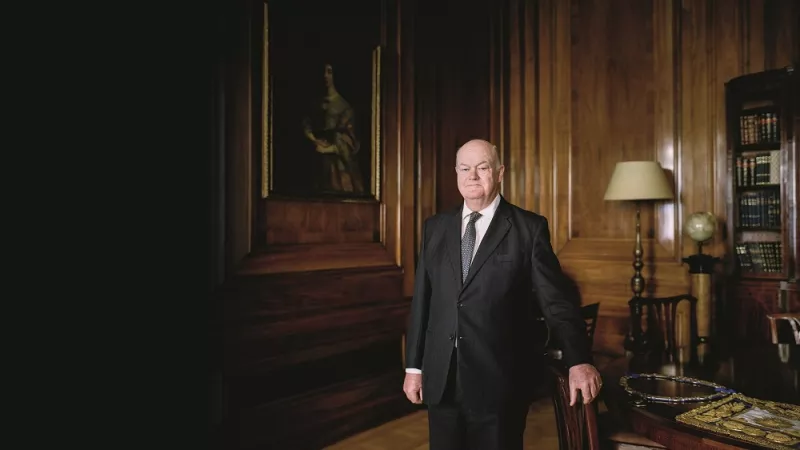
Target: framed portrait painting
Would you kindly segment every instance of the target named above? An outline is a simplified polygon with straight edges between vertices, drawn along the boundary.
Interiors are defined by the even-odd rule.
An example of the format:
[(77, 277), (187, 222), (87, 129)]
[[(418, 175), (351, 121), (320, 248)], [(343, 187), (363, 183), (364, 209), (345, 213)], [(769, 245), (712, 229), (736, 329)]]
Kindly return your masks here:
[(263, 2), (263, 29), (261, 47), (261, 101), (262, 197), (273, 195), (320, 198), (378, 199), (380, 190), (381, 138), (381, 47), (383, 2), (304, 0), (269, 0)]

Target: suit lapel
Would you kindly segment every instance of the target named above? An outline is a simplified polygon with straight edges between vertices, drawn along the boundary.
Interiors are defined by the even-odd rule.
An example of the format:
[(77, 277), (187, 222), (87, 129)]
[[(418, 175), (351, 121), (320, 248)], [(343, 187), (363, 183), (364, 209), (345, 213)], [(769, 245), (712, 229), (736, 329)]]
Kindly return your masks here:
[(511, 227), (509, 216), (509, 212), (505, 200), (501, 197), (495, 216), (490, 225), (478, 248), (477, 252), (470, 267), (470, 269), (466, 279), (462, 286), (462, 290), (467, 287), (474, 278), (476, 274), (506, 235)]
[(447, 221), (445, 234), (446, 238), (447, 255), (458, 287), (462, 286), (461, 263), (461, 215), (463, 210), (463, 206), (457, 209), (453, 215)]

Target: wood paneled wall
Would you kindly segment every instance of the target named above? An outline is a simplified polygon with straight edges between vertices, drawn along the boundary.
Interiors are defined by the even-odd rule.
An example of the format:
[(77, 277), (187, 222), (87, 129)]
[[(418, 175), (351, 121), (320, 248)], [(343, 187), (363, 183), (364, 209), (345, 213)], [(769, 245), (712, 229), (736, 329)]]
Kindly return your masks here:
[(487, 64), (491, 43), (487, 38), (491, 24), (487, 19), (493, 8), (484, 0), (447, 0), (427, 3), (419, 12), (414, 30), (415, 44), (415, 100), (418, 113), (416, 119), (418, 200), (416, 221), (418, 234), (423, 220), (435, 212), (455, 206), (462, 201), (456, 185), (455, 156), (458, 147), (471, 138), (487, 138), (490, 122), (487, 113), (490, 101), (487, 92), (491, 71)]
[(414, 273), (416, 200), (415, 194), (414, 21), (414, 2), (383, 1), (380, 40), (382, 48), (382, 182), (379, 200), (348, 200), (299, 198), (274, 194), (261, 198), (261, 182), (262, 90), (263, 6), (268, 0), (240, 0), (228, 3), (226, 57), (221, 63), (224, 74), (226, 179), (227, 274), (221, 288), (215, 324), (222, 350), (218, 362), (225, 393), (224, 448), (320, 448), (350, 434), (415, 408), (403, 395), (402, 337), (406, 326)]
[[(601, 302), (595, 349), (620, 354), (627, 325), (634, 229), (633, 205), (603, 202), (602, 197), (616, 161), (654, 158), (671, 172), (678, 199), (642, 209), (648, 291), (660, 295), (687, 292), (689, 279), (681, 258), (695, 251), (679, 230), (684, 217), (693, 211), (713, 211), (724, 226), (727, 202), (723, 83), (734, 76), (798, 62), (798, 3), (792, 0), (452, 0), (426, 4), (413, 0), (387, 0), (384, 29), (383, 180), (380, 202), (351, 204), (259, 197), (259, 150), (258, 1), (241, 0), (227, 3), (220, 109), (226, 168), (224, 217), (226, 278), (220, 297), (218, 323), (225, 345), (222, 370), (228, 391), (227, 431), (238, 440), (228, 448), (256, 447), (309, 436), (315, 446), (332, 437), (345, 435), (379, 418), (375, 411), (401, 396), (400, 335), (404, 329), (422, 221), (430, 215), (460, 202), (453, 169), (458, 145), (474, 137), (488, 138), (497, 144), (508, 170), (502, 192), (509, 200), (549, 218), (553, 244), (567, 273), (577, 282), (584, 303)], [(305, 428), (273, 427), (279, 419), (302, 417)], [(706, 250), (724, 257), (723, 233)], [(266, 386), (290, 387), (281, 398)]]
[[(620, 354), (627, 323), (632, 269), (635, 209), (633, 205), (602, 200), (615, 163), (627, 160), (657, 160), (671, 173), (677, 200), (642, 206), (642, 214), (647, 292), (659, 296), (689, 291), (689, 273), (680, 259), (695, 252), (693, 242), (681, 234), (684, 217), (696, 211), (711, 211), (720, 219), (720, 230), (705, 251), (724, 258), (727, 164), (725, 151), (724, 82), (738, 75), (798, 63), (798, 17), (800, 6), (793, 0), (569, 0), (474, 2), (460, 10), (458, 19), (429, 26), (421, 19), (417, 32), (433, 47), (420, 55), (425, 70), (417, 87), (421, 108), (418, 141), (421, 155), (421, 179), (437, 174), (436, 184), (422, 182), (421, 213), (428, 213), (431, 191), (438, 209), (459, 201), (451, 173), (453, 150), (469, 138), (483, 133), (499, 146), (507, 170), (502, 193), (513, 202), (549, 218), (553, 243), (565, 270), (579, 285), (583, 303), (601, 302), (595, 349)], [(470, 30), (489, 30), (487, 47)], [(452, 4), (439, 7), (453, 12)]]

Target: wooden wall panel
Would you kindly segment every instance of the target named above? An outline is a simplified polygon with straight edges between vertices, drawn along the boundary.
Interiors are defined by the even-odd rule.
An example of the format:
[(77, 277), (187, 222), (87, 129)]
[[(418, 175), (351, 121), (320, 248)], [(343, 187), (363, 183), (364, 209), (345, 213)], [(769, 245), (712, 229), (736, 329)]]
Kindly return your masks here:
[(251, 17), (253, 6), (252, 2), (240, 2), (231, 3), (227, 12), (231, 21), (237, 22), (239, 26), (231, 30), (227, 43), (229, 48), (226, 52), (222, 63), (225, 95), (225, 102), (223, 102), (225, 155), (226, 250), (225, 261), (226, 273), (231, 274), (237, 264), (249, 253), (252, 242), (252, 210), (253, 198), (252, 159), (253, 153), (252, 130), (252, 72), (241, 69), (250, 67), (253, 62)]
[[(671, 0), (654, 0), (653, 5), (653, 68), (654, 92), (653, 131), (655, 158), (670, 175), (676, 195), (680, 196), (678, 183), (674, 183), (676, 176), (676, 168), (680, 167), (681, 148), (678, 133), (679, 118), (676, 112), (676, 105), (679, 100), (678, 84), (680, 79), (680, 44), (676, 30), (680, 11), (677, 4)], [(655, 210), (654, 223), (654, 239), (661, 246), (654, 246), (656, 251), (664, 248), (674, 261), (682, 241), (679, 224), (681, 223), (681, 209), (676, 207), (676, 202), (660, 202), (653, 206)], [(652, 259), (655, 251), (647, 251)], [(663, 260), (656, 255), (655, 260)]]
[[(566, 150), (579, 157), (573, 157), (571, 167), (558, 167), (557, 172), (572, 179), (570, 190), (572, 197), (571, 205), (563, 204), (558, 206), (571, 209), (570, 237), (583, 239), (631, 237), (634, 220), (633, 210), (617, 202), (604, 202), (603, 194), (617, 161), (644, 159), (653, 159), (654, 107), (652, 9), (652, 2), (643, 2), (578, 0), (572, 2), (571, 33), (571, 101), (572, 147)], [(642, 215), (642, 223), (651, 223), (652, 209), (646, 208)], [(631, 35), (641, 37), (632, 40)]]
[(503, 190), (509, 200), (545, 215), (550, 221), (553, 243), (566, 272), (578, 283), (584, 304), (602, 300), (599, 349), (619, 354), (627, 323), (618, 318), (625, 313), (631, 293), (629, 281), (633, 273), (634, 206), (601, 200), (616, 162), (637, 159), (658, 159), (674, 183), (676, 200), (642, 206), (642, 225), (647, 293), (658, 296), (689, 292), (689, 276), (680, 259), (697, 251), (692, 240), (684, 239), (681, 228), (686, 215), (699, 211), (713, 211), (720, 221), (720, 231), (704, 250), (724, 258), (727, 164), (725, 149), (724, 83), (737, 75), (782, 66), (798, 60), (797, 39), (798, 5), (787, 0), (700, 0), (600, 1), (586, 0), (528, 2), (508, 0), (498, 5), (492, 15), (492, 52), (490, 61), (491, 139), (500, 146), (507, 164), (524, 170), (510, 171)]
[[(568, 175), (571, 158), (570, 152), (571, 134), (571, 115), (570, 111), (571, 99), (570, 2), (547, 0), (539, 3), (539, 68), (540, 95), (536, 120), (540, 133), (538, 137), (539, 147), (539, 179), (538, 183), (539, 205), (538, 212), (548, 217), (553, 246), (559, 252), (569, 240), (569, 207), (571, 200)], [(522, 202), (520, 198), (508, 197), (513, 202)], [(537, 187), (526, 189), (526, 196)], [(510, 96), (519, 95), (512, 92)]]
[[(261, 3), (240, 0), (231, 4), (232, 14), (225, 27), (232, 36), (221, 44), (228, 55), (225, 93), (228, 123), (225, 150), (227, 162), (226, 210), (228, 273), (219, 293), (215, 317), (215, 333), (223, 349), (217, 362), (225, 393), (225, 449), (271, 447), (318, 448), (385, 418), (405, 414), (414, 409), (402, 393), (402, 346), (413, 285), (415, 253), (416, 163), (414, 81), (414, 47), (415, 1), (384, 0), (381, 28), (382, 142), (381, 192), (378, 201), (363, 201), (253, 196), (259, 192), (259, 153), (261, 132), (253, 132), (261, 121), (260, 70), (264, 17)], [(282, 426), (284, 420), (301, 420), (290, 426)]]
[[(449, 209), (463, 201), (457, 188), (455, 168), (455, 155), (459, 147), (471, 138), (488, 138), (489, 124), (488, 84), (489, 76), (489, 15), (491, 3), (487, 0), (447, 1), (426, 5), (420, 25), (415, 34), (433, 37), (434, 42), (420, 42), (420, 46), (432, 45), (434, 54), (428, 53), (426, 61), (434, 66), (423, 70), (436, 72), (433, 78), (418, 77), (417, 95), (432, 95), (436, 102), (437, 126), (436, 141), (426, 141), (430, 136), (417, 136), (421, 152), (432, 151), (437, 154), (435, 184), (437, 211)], [(419, 104), (431, 105), (430, 99)], [(423, 167), (424, 174), (429, 172)]]
[[(745, 30), (741, 23), (746, 6), (744, 2), (723, 2), (715, 1), (711, 12), (713, 28), (711, 46), (713, 53), (711, 57), (714, 61), (711, 76), (713, 119), (710, 123), (711, 149), (709, 155), (714, 166), (712, 184), (718, 188), (712, 190), (713, 207), (708, 209), (719, 219), (720, 233), (707, 248), (707, 252), (721, 256), (725, 250), (725, 243), (722, 237), (722, 232), (727, 229), (727, 200), (730, 193), (726, 182), (732, 174), (728, 171), (724, 82), (741, 74), (746, 70), (748, 49)], [(724, 190), (718, 187), (724, 186)]]
[(743, 73), (751, 73), (765, 70), (767, 66), (765, 59), (765, 18), (764, 11), (766, 0), (743, 0), (738, 2), (741, 13), (740, 22), (743, 32), (742, 40), (738, 42), (745, 54), (745, 65), (743, 68)]
[[(501, 85), (489, 85), (495, 92), (493, 96), (501, 95), (506, 106), (504, 127), (492, 132), (500, 135), (493, 135), (491, 140), (496, 144), (505, 167), (504, 182), (502, 187), (504, 196), (517, 199), (520, 206), (533, 210), (536, 206), (536, 195), (527, 192), (527, 187), (535, 185), (538, 177), (536, 173), (537, 161), (534, 156), (539, 150), (536, 146), (536, 108), (537, 104), (536, 61), (537, 45), (532, 33), (536, 27), (537, 11), (535, 4), (521, 0), (512, 0), (508, 2), (504, 24), (507, 37), (505, 42), (495, 40), (491, 58), (497, 58), (502, 54), (515, 55), (508, 60), (508, 79)], [(498, 48), (498, 45), (508, 48)]]
[[(397, 132), (400, 139), (398, 149), (401, 156), (399, 162), (400, 175), (398, 188), (400, 192), (400, 231), (398, 247), (400, 251), (398, 266), (406, 268), (403, 272), (403, 298), (413, 295), (416, 242), (414, 233), (416, 220), (415, 210), (417, 202), (415, 182), (418, 176), (415, 165), (416, 155), (415, 135), (416, 131), (415, 104), (414, 98), (415, 90), (415, 52), (415, 40), (414, 36), (418, 4), (414, 1), (397, 1), (397, 11), (398, 34), (394, 39), (397, 43), (397, 61), (399, 65), (396, 81), (401, 95), (399, 102)], [(385, 124), (384, 129), (391, 133), (394, 127), (389, 124)]]
[[(712, 36), (710, 2), (703, 0), (683, 0), (680, 19), (681, 93), (679, 112), (680, 122), (679, 140), (681, 144), (679, 174), (677, 178), (682, 212), (679, 216), (681, 220), (692, 212), (713, 210), (714, 192), (718, 189), (710, 175), (713, 168), (712, 135), (709, 131), (712, 123), (711, 111), (716, 111), (712, 103), (714, 99), (712, 93), (716, 87), (710, 71), (713, 67), (713, 62), (709, 57)], [(689, 239), (683, 239), (682, 254), (687, 255), (693, 253), (693, 242)]]
[(437, 62), (441, 56), (441, 27), (436, 26), (440, 20), (429, 8), (427, 14), (418, 16), (415, 37), (415, 76), (416, 134), (416, 167), (418, 174), (415, 184), (417, 191), (417, 200), (415, 222), (415, 249), (419, 249), (421, 244), (422, 227), (424, 220), (434, 214), (437, 209), (437, 177), (439, 161), (438, 153), (441, 147), (440, 134), (439, 94), (442, 81), (441, 70)]
[(376, 202), (301, 201), (296, 199), (271, 200), (266, 205), (265, 221), (266, 225), (266, 246), (271, 245), (364, 242), (379, 242), (380, 208)]
[(798, 55), (798, 35), (800, 27), (800, 6), (796, 0), (772, 0), (765, 3), (765, 22), (772, 25), (765, 29), (765, 43), (764, 47), (766, 66), (773, 68), (777, 68), (791, 65), (795, 56), (793, 63), (797, 64), (796, 56)]
[(367, 270), (359, 268), (319, 273), (314, 275), (315, 283), (310, 283), (307, 274), (248, 275), (227, 286), (227, 295), (237, 300), (236, 304), (228, 306), (224, 319), (228, 327), (225, 366), (229, 377), (237, 376), (258, 377), (302, 363), (306, 364), (335, 355), (344, 355), (351, 351), (369, 347), (372, 343), (394, 338), (397, 344), (395, 357), (400, 360), (398, 333), (404, 326), (407, 309), (404, 298), (396, 296), (401, 287), (402, 274), (388, 266)]

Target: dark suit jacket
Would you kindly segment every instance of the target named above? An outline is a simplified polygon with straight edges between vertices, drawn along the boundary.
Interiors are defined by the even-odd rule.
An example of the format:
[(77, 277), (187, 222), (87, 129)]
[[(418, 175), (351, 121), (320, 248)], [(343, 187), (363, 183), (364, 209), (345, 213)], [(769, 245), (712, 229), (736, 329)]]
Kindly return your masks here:
[(454, 339), (458, 339), (458, 374), (465, 406), (480, 409), (497, 409), (511, 400), (528, 399), (546, 374), (543, 358), (543, 342), (536, 337), (534, 317), (540, 311), (563, 347), (563, 361), (569, 366), (592, 361), (581, 311), (551, 246), (547, 218), (514, 206), (501, 197), (497, 210), (473, 260), (467, 279), (462, 286), (460, 265), (461, 215), (463, 205), (453, 210), (434, 215), (425, 221), (417, 270), (406, 345), (406, 367), (423, 369), (423, 401), (428, 404), (438, 404), (445, 389)]

